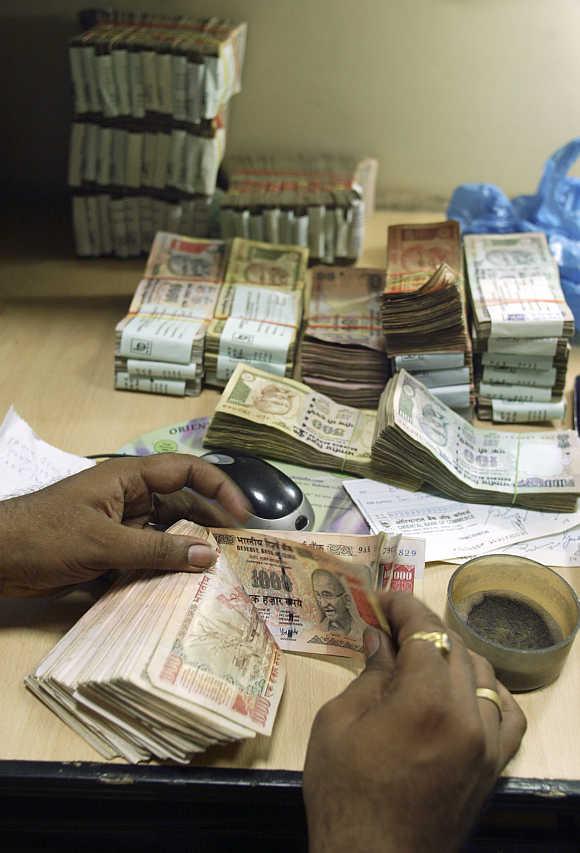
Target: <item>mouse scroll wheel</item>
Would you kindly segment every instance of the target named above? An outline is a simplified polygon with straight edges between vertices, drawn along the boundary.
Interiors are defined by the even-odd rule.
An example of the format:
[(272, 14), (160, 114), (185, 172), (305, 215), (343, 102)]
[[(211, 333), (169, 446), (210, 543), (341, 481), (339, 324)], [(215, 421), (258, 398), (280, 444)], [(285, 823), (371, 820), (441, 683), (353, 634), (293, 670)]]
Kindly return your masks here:
[(212, 464), (221, 465), (228, 465), (233, 464), (235, 460), (230, 456), (226, 454), (211, 453), (203, 456), (204, 461)]

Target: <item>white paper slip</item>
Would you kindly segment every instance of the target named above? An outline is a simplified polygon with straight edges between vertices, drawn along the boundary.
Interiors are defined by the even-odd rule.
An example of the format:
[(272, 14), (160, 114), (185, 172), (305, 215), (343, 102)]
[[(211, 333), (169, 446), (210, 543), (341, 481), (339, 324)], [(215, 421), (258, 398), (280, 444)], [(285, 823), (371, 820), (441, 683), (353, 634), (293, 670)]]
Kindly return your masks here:
[(553, 369), (553, 357), (549, 356), (531, 356), (520, 354), (508, 354), (488, 352), (484, 352), (481, 358), (482, 364), (497, 368), (504, 368), (543, 371)]
[(580, 566), (580, 525), (562, 533), (542, 537), (522, 542), (512, 546), (497, 549), (497, 553), (507, 553), (528, 558), (551, 566), (574, 567)]
[(191, 363), (191, 354), (193, 343), (199, 336), (203, 326), (203, 322), (199, 320), (182, 320), (169, 317), (143, 316), (138, 314), (129, 319), (122, 329), (119, 350), (120, 355), (133, 358), (157, 361), (165, 361), (186, 364)]
[(468, 366), (453, 369), (431, 370), (423, 371), (414, 373), (415, 378), (429, 388), (434, 388), (448, 386), (469, 385), (470, 381), (470, 375)]
[(487, 353), (540, 356), (553, 356), (557, 353), (559, 339), (556, 337), (540, 337), (536, 338), (489, 338), (487, 342)]
[(120, 390), (135, 391), (173, 396), (185, 396), (186, 385), (185, 381), (175, 380), (171, 380), (133, 375), (119, 370), (115, 375), (115, 389)]
[(344, 486), (374, 532), (384, 531), (390, 534), (403, 533), (408, 536), (424, 537), (426, 541), (425, 562), (471, 557), (494, 552), (499, 548), (541, 536), (568, 531), (580, 523), (580, 510), (573, 513), (548, 513), (517, 508), (465, 503), (420, 492), (411, 492), (371, 480), (346, 480)]
[(492, 277), (480, 281), (481, 290), (490, 315), (492, 337), (511, 337), (519, 335), (527, 337), (548, 337), (561, 336), (563, 332), (562, 310), (559, 303), (554, 299), (554, 288), (552, 282), (543, 274), (527, 276)]
[(433, 387), (428, 390), (443, 403), (451, 408), (460, 409), (467, 408), (470, 404), (470, 395), (471, 389), (470, 385), (461, 384), (463, 385), (457, 385), (438, 387)]
[(3, 500), (36, 491), (62, 479), (94, 466), (94, 461), (61, 450), (47, 443), (38, 437), (27, 423), (18, 414), (12, 405), (0, 427), (0, 500)]
[(193, 363), (187, 365), (156, 361), (148, 361), (136, 359), (127, 359), (127, 373), (131, 376), (148, 377), (162, 379), (191, 380), (196, 379), (202, 371), (201, 364)]
[(488, 383), (481, 381), (479, 385), (479, 393), (480, 397), (523, 402), (542, 402), (547, 403), (552, 400), (552, 389), (528, 386), (498, 384)]
[(235, 318), (244, 318), (254, 320), (267, 320), (273, 323), (296, 325), (301, 308), (302, 294), (298, 291), (288, 292), (256, 286), (241, 284), (236, 284), (233, 288), (233, 296), (230, 317)]
[(552, 388), (556, 380), (556, 371), (553, 367), (547, 370), (531, 370), (517, 369), (509, 367), (495, 367), (487, 365), (483, 368), (482, 377), (482, 381), (492, 383), (499, 384), (520, 385), (530, 387), (535, 387)]
[(510, 423), (520, 423), (537, 422), (549, 420), (560, 420), (564, 418), (566, 409), (565, 399), (557, 401), (542, 403), (492, 399), (492, 419), (499, 422)]
[(294, 328), (258, 321), (229, 318), (226, 322), (220, 337), (220, 347), (217, 362), (217, 377), (222, 380), (229, 379), (239, 362), (244, 361), (254, 364), (279, 375), (285, 375), (288, 351), (296, 332)]
[(396, 370), (404, 369), (413, 373), (419, 371), (448, 369), (461, 367), (465, 365), (465, 352), (433, 352), (435, 353), (413, 354), (399, 355), (394, 357)]
[(179, 319), (194, 320), (199, 320), (203, 319), (200, 315), (200, 311), (198, 307), (182, 307), (171, 304), (155, 303), (142, 303), (137, 312), (140, 315), (149, 315), (157, 318), (164, 317), (175, 317)]

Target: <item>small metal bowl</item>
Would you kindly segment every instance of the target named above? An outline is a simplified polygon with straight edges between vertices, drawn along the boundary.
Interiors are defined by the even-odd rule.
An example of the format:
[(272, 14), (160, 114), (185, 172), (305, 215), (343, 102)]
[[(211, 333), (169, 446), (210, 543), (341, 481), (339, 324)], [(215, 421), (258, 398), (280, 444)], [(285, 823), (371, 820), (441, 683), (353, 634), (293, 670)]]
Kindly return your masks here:
[(447, 589), (446, 621), (448, 626), (459, 634), (469, 648), (486, 658), (493, 666), (499, 680), (511, 691), (528, 691), (545, 685), (557, 679), (580, 625), (580, 603), (574, 590), (559, 574), (546, 566), (525, 558), (509, 555), (489, 555), (472, 559), (461, 565), (452, 575)]

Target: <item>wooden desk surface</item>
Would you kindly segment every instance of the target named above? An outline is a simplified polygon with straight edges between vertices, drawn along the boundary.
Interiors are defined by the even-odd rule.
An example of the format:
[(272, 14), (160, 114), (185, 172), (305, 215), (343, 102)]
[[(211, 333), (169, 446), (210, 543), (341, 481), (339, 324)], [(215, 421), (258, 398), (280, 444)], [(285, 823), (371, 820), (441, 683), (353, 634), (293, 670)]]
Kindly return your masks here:
[[(124, 314), (143, 267), (143, 262), (76, 261), (57, 252), (47, 256), (13, 255), (0, 278), (0, 419), (11, 402), (43, 439), (63, 449), (80, 454), (114, 451), (131, 438), (164, 425), (211, 413), (219, 395), (207, 390), (198, 398), (171, 398), (154, 395), (115, 392), (112, 386), (114, 325)], [(99, 756), (24, 689), (22, 680), (88, 606), (88, 599), (77, 594), (54, 600), (0, 601), (0, 759), (71, 761), (99, 761)], [(345, 662), (287, 655), (288, 677), (273, 736), (208, 752), (197, 762), (202, 765), (301, 770), (311, 723), (318, 707), (344, 688), (355, 670)], [(580, 780), (580, 740), (577, 735), (580, 706), (580, 645), (577, 641), (557, 683), (518, 698), (528, 718), (528, 732), (519, 753), (507, 769), (508, 776), (517, 777)], [(443, 217), (441, 213), (376, 213), (367, 232), (367, 248), (360, 265), (385, 266), (385, 230), (388, 223), (407, 221), (434, 221)], [(430, 606), (442, 614), (446, 585), (453, 567), (437, 564), (426, 568), (425, 596)], [(560, 569), (562, 575), (580, 591), (580, 569)], [(569, 394), (572, 376), (580, 372), (580, 352), (575, 350), (569, 369)]]

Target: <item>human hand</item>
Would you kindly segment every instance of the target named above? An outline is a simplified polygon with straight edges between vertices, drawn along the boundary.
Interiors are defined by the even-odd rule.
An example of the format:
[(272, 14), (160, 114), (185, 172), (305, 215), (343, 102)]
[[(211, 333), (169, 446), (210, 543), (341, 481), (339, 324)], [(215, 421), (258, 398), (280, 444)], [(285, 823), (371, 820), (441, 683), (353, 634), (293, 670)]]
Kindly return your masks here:
[[(496, 679), (492, 667), (485, 659), (468, 651), (458, 635), (448, 631), (452, 648), (446, 659), (431, 641), (414, 640), (401, 647), (407, 637), (418, 631), (446, 631), (439, 617), (407, 593), (387, 593), (379, 599), (393, 636), (369, 628), (365, 635), (366, 669), (342, 694), (325, 705), (318, 714), (313, 725), (304, 772), (304, 792), (311, 853), (392, 853), (445, 853), (458, 850), (476, 819), (501, 770), (516, 752), (526, 728), (525, 716), (511, 695)], [(500, 695), (503, 719), (492, 702), (475, 696), (476, 687), (492, 688)]]
[[(0, 596), (41, 595), (61, 590), (72, 584), (89, 581), (107, 571), (162, 570), (199, 571), (212, 565), (217, 556), (214, 550), (200, 539), (143, 529), (151, 521), (169, 522), (183, 517), (214, 526), (233, 526), (247, 517), (247, 502), (235, 484), (217, 467), (189, 455), (163, 454), (136, 459), (108, 461), (31, 494), (0, 502)], [(186, 486), (193, 491), (177, 491)]]

